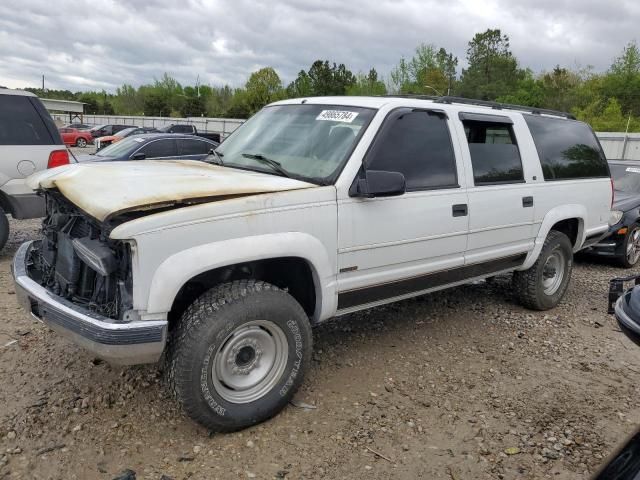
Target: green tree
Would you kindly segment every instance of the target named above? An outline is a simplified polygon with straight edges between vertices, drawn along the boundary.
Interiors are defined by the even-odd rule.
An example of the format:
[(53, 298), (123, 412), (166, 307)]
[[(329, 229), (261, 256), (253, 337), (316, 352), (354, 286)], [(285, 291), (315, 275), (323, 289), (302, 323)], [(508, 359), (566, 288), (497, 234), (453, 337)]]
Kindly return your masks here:
[(206, 99), (206, 111), (208, 116), (213, 117), (228, 117), (234, 93), (232, 88), (227, 85), (217, 88), (212, 88), (210, 94)]
[(362, 96), (373, 95), (383, 95), (387, 93), (385, 83), (379, 78), (376, 70), (372, 68), (367, 75), (362, 73), (358, 73), (354, 84), (347, 88), (346, 95), (358, 95)]
[(113, 99), (113, 106), (118, 114), (133, 115), (141, 113), (143, 109), (143, 100), (139, 95), (138, 90), (131, 85), (127, 84), (123, 84), (122, 86), (116, 89), (116, 93)]
[(500, 29), (489, 29), (482, 33), (477, 33), (469, 43), (467, 51), (467, 58), (468, 68), (462, 71), (459, 89), (462, 96), (487, 100), (494, 100), (499, 97), (511, 94), (516, 88), (518, 81), (526, 77), (525, 71), (519, 69), (517, 59), (511, 54), (509, 36), (503, 35)]
[(303, 70), (301, 70), (295, 80), (288, 85), (286, 89), (286, 93), (289, 98), (295, 98), (313, 96), (311, 80), (308, 74)]
[(356, 83), (356, 78), (350, 70), (343, 64), (330, 64), (328, 60), (315, 60), (307, 72), (301, 70), (295, 80), (287, 86), (287, 96), (294, 97), (336, 95), (345, 95), (348, 89)]
[(526, 70), (524, 73), (524, 78), (518, 80), (512, 92), (497, 98), (496, 100), (500, 102), (533, 107), (545, 107), (545, 92), (543, 83), (540, 79), (536, 79), (530, 70)]
[(391, 90), (397, 93), (435, 95), (442, 95), (450, 93), (453, 89), (456, 78), (457, 58), (443, 48), (438, 49), (435, 45), (422, 43), (416, 48), (413, 57), (408, 60), (401, 58), (397, 66), (390, 73), (390, 84)]
[(270, 67), (266, 67), (252, 73), (245, 86), (246, 94), (246, 100), (249, 111), (252, 114), (263, 108), (267, 104), (285, 97), (280, 78), (274, 69)]
[(192, 96), (187, 96), (184, 101), (180, 107), (180, 112), (183, 117), (190, 117), (203, 116), (206, 110), (205, 103), (204, 99), (202, 97)]
[(144, 96), (144, 114), (148, 116), (170, 116), (171, 108), (168, 100), (163, 93), (154, 89), (150, 89)]
[(635, 42), (630, 42), (623, 50), (622, 54), (615, 59), (609, 70), (603, 78), (603, 95), (607, 97), (612, 97), (617, 99), (623, 111), (628, 112), (634, 115), (640, 115), (640, 50)]

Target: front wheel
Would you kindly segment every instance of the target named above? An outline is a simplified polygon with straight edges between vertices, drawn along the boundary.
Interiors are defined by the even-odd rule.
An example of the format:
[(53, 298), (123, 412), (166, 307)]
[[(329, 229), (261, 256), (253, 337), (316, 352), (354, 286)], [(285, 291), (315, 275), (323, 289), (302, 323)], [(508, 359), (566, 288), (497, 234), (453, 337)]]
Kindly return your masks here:
[(528, 270), (514, 272), (512, 284), (516, 297), (525, 307), (535, 310), (546, 310), (556, 307), (563, 297), (569, 285), (573, 264), (573, 251), (571, 241), (564, 233), (552, 229), (547, 237), (537, 260)]
[(78, 138), (76, 141), (76, 146), (79, 147), (83, 148), (87, 146), (87, 140), (83, 138)]
[(187, 309), (172, 335), (167, 354), (167, 369), (168, 381), (175, 396), (187, 414), (197, 422), (214, 431), (232, 431), (244, 428), (268, 419), (285, 407), (302, 382), (304, 372), (310, 362), (312, 343), (311, 327), (305, 312), (295, 299), (287, 293), (268, 283), (250, 280), (242, 280), (221, 285), (202, 295)]
[(620, 264), (625, 268), (631, 268), (635, 266), (640, 259), (640, 226), (636, 225), (631, 227), (630, 226), (623, 243), (623, 248), (624, 256), (620, 258)]

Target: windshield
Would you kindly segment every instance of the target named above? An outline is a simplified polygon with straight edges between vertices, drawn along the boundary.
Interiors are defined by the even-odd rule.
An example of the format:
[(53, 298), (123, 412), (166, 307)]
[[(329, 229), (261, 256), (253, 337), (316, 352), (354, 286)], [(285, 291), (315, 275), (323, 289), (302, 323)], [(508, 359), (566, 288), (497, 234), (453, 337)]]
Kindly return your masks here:
[(285, 175), (317, 183), (327, 183), (334, 180), (376, 111), (372, 109), (347, 106), (300, 104), (302, 105), (283, 105), (266, 107), (249, 120), (215, 150), (222, 155), (225, 166), (245, 168), (269, 173)]
[(101, 129), (105, 127), (107, 125), (103, 124), (101, 125), (97, 125), (91, 128), (90, 130), (92, 131), (96, 131)]
[(144, 139), (138, 136), (133, 136), (124, 139), (116, 143), (114, 143), (98, 151), (95, 155), (101, 157), (120, 157), (128, 152), (136, 146), (141, 145)]
[(632, 166), (609, 164), (615, 190), (629, 193), (640, 194), (640, 166)]

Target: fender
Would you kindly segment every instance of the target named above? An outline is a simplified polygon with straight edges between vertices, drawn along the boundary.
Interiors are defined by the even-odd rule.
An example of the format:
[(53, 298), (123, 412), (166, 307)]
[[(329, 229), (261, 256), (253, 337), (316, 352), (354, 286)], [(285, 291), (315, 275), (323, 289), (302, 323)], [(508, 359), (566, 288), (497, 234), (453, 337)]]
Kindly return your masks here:
[(307, 261), (313, 274), (316, 293), (316, 308), (312, 319), (314, 323), (333, 316), (337, 307), (336, 279), (335, 266), (331, 261), (328, 253), (321, 242), (309, 234), (298, 232), (285, 232), (287, 233), (269, 234), (219, 241), (197, 246), (177, 253), (164, 260), (153, 275), (150, 287), (147, 308), (147, 314), (165, 313), (169, 311), (177, 294), (184, 284), (197, 275), (217, 268), (250, 261), (282, 257), (298, 257)]
[(525, 270), (531, 267), (535, 262), (540, 254), (545, 240), (553, 226), (560, 221), (574, 218), (578, 218), (578, 230), (574, 249), (575, 253), (584, 242), (585, 237), (584, 224), (588, 214), (586, 209), (583, 205), (575, 204), (569, 204), (556, 207), (550, 210), (544, 217), (535, 240), (533, 249), (529, 254), (522, 266), (517, 270)]

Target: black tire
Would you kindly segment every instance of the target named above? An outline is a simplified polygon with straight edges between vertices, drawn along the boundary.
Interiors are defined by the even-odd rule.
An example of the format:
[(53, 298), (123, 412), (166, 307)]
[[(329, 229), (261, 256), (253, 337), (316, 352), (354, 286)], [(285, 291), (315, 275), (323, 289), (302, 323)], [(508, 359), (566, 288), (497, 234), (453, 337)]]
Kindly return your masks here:
[[(527, 308), (535, 310), (547, 310), (556, 307), (565, 294), (569, 284), (573, 265), (573, 252), (572, 245), (569, 239), (564, 233), (553, 230), (548, 233), (538, 259), (528, 270), (514, 272), (512, 283), (514, 292), (520, 303)], [(559, 268), (553, 268), (554, 265), (548, 266), (549, 261), (553, 264), (557, 263), (558, 267), (562, 270), (562, 278), (550, 277), (552, 271), (557, 272)]]
[[(172, 334), (166, 357), (165, 374), (173, 394), (184, 410), (193, 420), (214, 431), (225, 432), (243, 429), (272, 417), (286, 406), (302, 382), (305, 370), (310, 363), (312, 350), (312, 332), (309, 320), (303, 309), (291, 295), (268, 283), (251, 280), (242, 280), (220, 285), (208, 291), (188, 307)], [(249, 381), (251, 375), (258, 379), (262, 371), (266, 371), (264, 385), (254, 390), (232, 389), (232, 382)], [(274, 352), (274, 361), (270, 363), (270, 352)]]
[(0, 250), (2, 250), (7, 242), (9, 235), (10, 228), (8, 218), (6, 212), (0, 207)]
[[(623, 242), (623, 256), (619, 257), (618, 262), (624, 268), (632, 268), (637, 265), (640, 258), (640, 225), (635, 224), (630, 226)], [(629, 252), (630, 243), (633, 243), (632, 248), (632, 252)]]
[(83, 148), (87, 146), (87, 140), (81, 137), (76, 140), (76, 146), (79, 147)]

